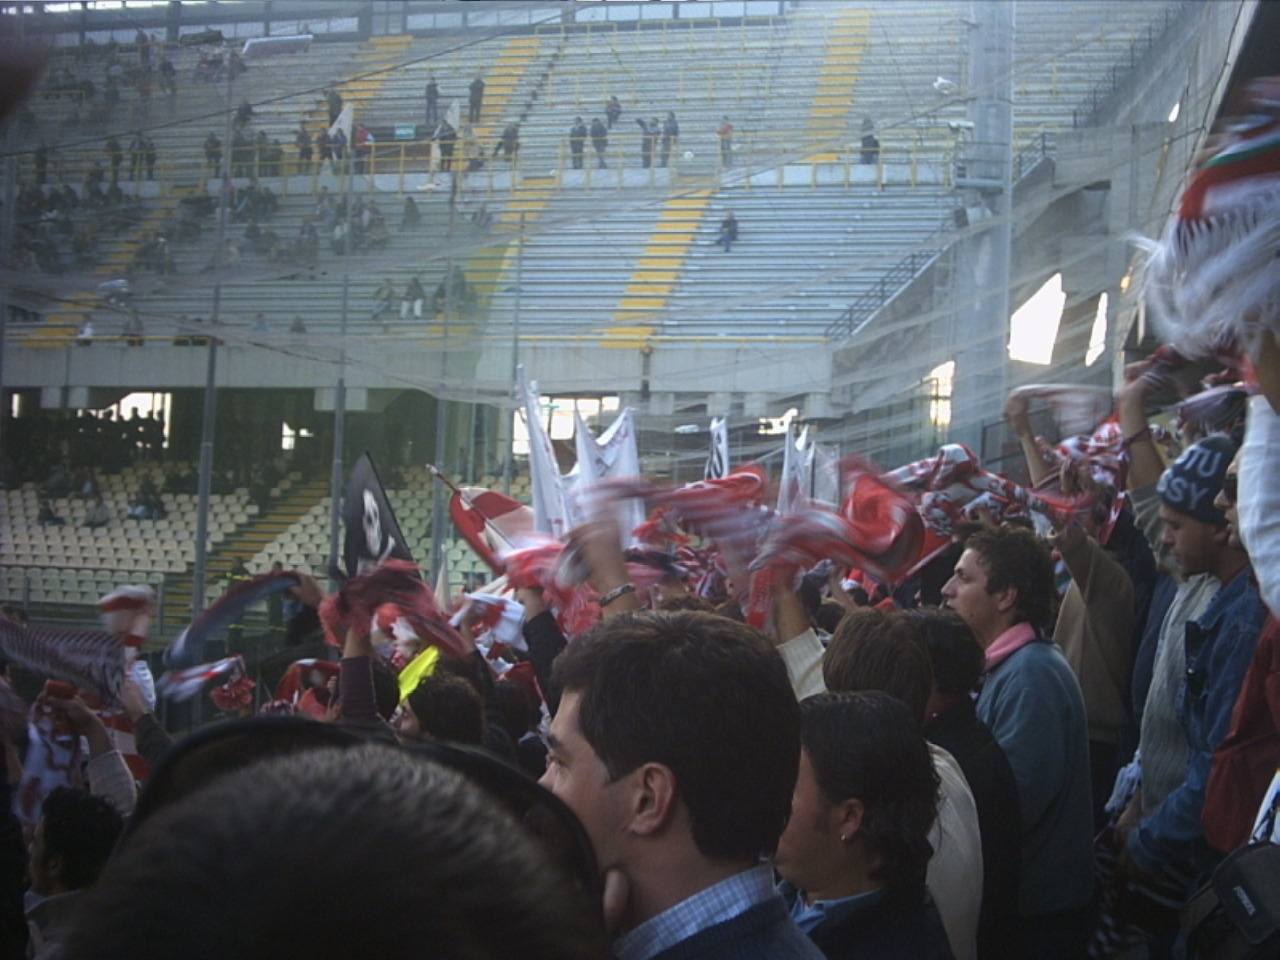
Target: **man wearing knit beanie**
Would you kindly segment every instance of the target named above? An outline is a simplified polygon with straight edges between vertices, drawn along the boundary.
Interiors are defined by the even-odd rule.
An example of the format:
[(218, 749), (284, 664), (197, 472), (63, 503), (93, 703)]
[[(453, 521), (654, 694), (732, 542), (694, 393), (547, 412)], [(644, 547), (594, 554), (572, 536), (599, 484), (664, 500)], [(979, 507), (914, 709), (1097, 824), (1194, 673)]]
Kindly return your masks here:
[[(1227, 436), (1213, 435), (1188, 448), (1163, 474), (1157, 487), (1165, 541), (1186, 577), (1210, 573), (1220, 585), (1203, 614), (1184, 623), (1185, 668), (1176, 700), (1179, 720), (1188, 748), (1184, 780), (1125, 835), (1124, 856), (1126, 869), (1141, 887), (1186, 896), (1220, 858), (1206, 843), (1201, 818), (1212, 755), (1228, 731), (1232, 711), (1266, 615), (1246, 554), (1230, 537), (1225, 515), (1214, 505), (1236, 447)], [(1176, 926), (1176, 911), (1170, 919)]]

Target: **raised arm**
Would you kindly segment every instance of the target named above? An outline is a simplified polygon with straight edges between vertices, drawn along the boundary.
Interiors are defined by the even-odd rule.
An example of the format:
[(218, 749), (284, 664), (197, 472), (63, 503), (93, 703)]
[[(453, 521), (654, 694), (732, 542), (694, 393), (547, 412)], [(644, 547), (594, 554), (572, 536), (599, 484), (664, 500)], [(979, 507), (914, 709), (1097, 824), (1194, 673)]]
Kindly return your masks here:
[(1027, 397), (1011, 394), (1006, 400), (1004, 411), (1006, 420), (1021, 446), (1028, 468), (1032, 486), (1036, 486), (1051, 474), (1051, 467), (1045, 461), (1036, 442), (1030, 423)]
[(1117, 396), (1118, 418), (1130, 459), (1126, 485), (1130, 491), (1157, 483), (1166, 466), (1151, 435), (1146, 408), (1147, 381), (1143, 375), (1153, 366), (1150, 360), (1128, 365), (1125, 371), (1126, 382), (1120, 389)]

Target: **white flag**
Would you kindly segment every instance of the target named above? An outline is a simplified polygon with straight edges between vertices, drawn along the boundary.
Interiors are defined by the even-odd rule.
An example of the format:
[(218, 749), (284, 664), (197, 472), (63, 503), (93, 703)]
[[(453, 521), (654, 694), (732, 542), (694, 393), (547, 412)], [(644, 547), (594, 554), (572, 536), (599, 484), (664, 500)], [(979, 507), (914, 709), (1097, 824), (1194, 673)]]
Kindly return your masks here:
[[(576, 480), (573, 487), (573, 499), (579, 519), (585, 519), (584, 499), (593, 485), (606, 478), (631, 478), (640, 476), (640, 467), (633, 409), (625, 408), (597, 440), (579, 414), (575, 414)], [(625, 542), (630, 542), (632, 532), (644, 519), (643, 503), (637, 499), (630, 498), (617, 505), (617, 521)]]
[(777, 502), (777, 513), (786, 515), (792, 512), (800, 501), (808, 498), (810, 494), (810, 479), (812, 475), (813, 452), (808, 441), (808, 426), (804, 426), (798, 438), (794, 438), (789, 426), (784, 447), (784, 455)]
[(715, 479), (727, 476), (729, 472), (729, 445), (727, 425), (727, 417), (716, 417), (711, 420), (710, 429), (710, 449), (704, 472), (704, 479)]
[(346, 103), (339, 115), (328, 131), (329, 137), (333, 138), (340, 129), (343, 134), (347, 144), (351, 145), (352, 132), (354, 121), (353, 104)]
[(525, 413), (529, 443), (529, 457), (535, 530), (559, 538), (563, 537), (573, 525), (567, 502), (565, 484), (558, 467), (552, 444), (541, 419), (541, 408), (535, 384), (528, 384), (522, 365), (517, 374)]
[(839, 457), (833, 446), (814, 442), (812, 446), (811, 478), (810, 483), (811, 499), (835, 507), (840, 503)]

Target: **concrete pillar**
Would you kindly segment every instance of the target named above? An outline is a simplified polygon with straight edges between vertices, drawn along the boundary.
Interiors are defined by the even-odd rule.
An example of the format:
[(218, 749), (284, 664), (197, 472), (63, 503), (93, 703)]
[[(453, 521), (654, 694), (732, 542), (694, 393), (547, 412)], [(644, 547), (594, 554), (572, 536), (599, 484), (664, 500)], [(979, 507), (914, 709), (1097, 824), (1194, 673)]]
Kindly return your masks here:
[(982, 426), (1000, 419), (1008, 361), (1010, 259), (1012, 244), (1013, 69), (1014, 5), (1010, 0), (978, 0), (971, 5), (968, 91), (972, 97), (967, 114), (974, 130), (966, 152), (965, 176), (956, 178), (967, 208), (981, 207), (992, 214), (980, 222), (988, 225), (957, 244), (952, 342), (956, 364), (950, 439), (967, 443), (982, 457)]
[(746, 419), (765, 417), (768, 413), (769, 407), (769, 395), (762, 393), (750, 393), (743, 396), (743, 414)]

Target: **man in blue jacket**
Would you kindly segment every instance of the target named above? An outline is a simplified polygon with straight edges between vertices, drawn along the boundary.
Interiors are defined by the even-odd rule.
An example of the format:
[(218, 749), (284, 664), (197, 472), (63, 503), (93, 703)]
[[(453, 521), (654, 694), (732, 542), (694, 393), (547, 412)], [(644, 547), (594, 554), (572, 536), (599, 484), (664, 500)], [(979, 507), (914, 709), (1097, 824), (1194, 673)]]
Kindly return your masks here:
[(995, 528), (971, 535), (942, 593), (945, 603), (965, 620), (985, 652), (985, 669), (976, 712), (1002, 748), (1014, 773), (1021, 821), (1019, 905), (1020, 955), (1050, 960), (1080, 956), (1091, 926), (1093, 882), (1091, 788), (1085, 707), (1079, 685), (1065, 658), (1041, 631), (1050, 620), (1055, 592), (1053, 566), (1046, 546), (1026, 530)]
[(1235, 444), (1225, 435), (1213, 435), (1188, 448), (1163, 474), (1157, 487), (1164, 540), (1186, 576), (1210, 573), (1221, 585), (1202, 615), (1185, 623), (1185, 674), (1175, 702), (1189, 748), (1185, 780), (1125, 838), (1125, 868), (1140, 879), (1177, 878), (1194, 885), (1218, 859), (1206, 842), (1201, 818), (1212, 755), (1228, 732), (1232, 712), (1267, 615), (1245, 550), (1231, 538), (1226, 516), (1213, 504), (1235, 452)]

